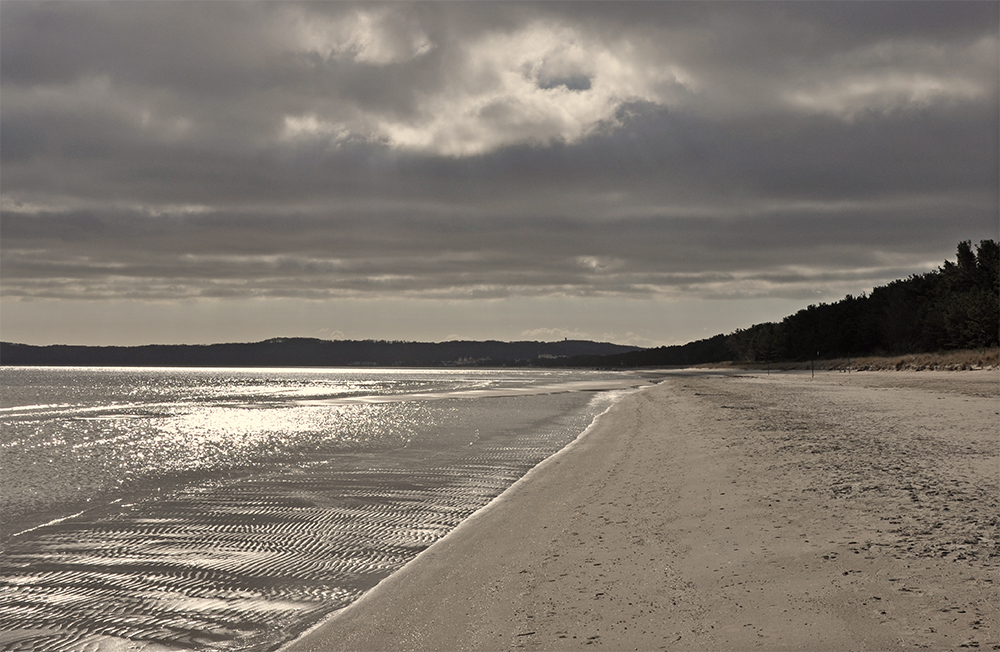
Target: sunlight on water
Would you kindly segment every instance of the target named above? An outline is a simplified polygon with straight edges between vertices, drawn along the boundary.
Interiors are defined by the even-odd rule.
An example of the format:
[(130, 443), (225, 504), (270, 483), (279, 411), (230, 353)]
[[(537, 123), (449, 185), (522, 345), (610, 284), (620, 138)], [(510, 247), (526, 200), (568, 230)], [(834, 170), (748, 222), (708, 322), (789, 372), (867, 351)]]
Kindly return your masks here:
[[(406, 446), (415, 431), (433, 425), (433, 417), (420, 405), (409, 401), (388, 406), (372, 403), (302, 405), (303, 399), (321, 400), (374, 395), (383, 396), (457, 385), (454, 380), (433, 372), (418, 372), (412, 376), (384, 371), (366, 379), (357, 372), (318, 372), (314, 370), (202, 370), (6, 369), (0, 424), (4, 430), (0, 450), (0, 488), (5, 499), (0, 516), (9, 522), (12, 517), (44, 509), (47, 504), (81, 504), (96, 493), (125, 491), (150, 478), (199, 472), (225, 472), (282, 460), (295, 464), (319, 450), (370, 450)], [(43, 394), (65, 400), (36, 402)]]
[(347, 605), (491, 500), (534, 465), (572, 440), (617, 394), (592, 390), (629, 386), (621, 375), (582, 372), (461, 370), (327, 370), (55, 369), (2, 368), (0, 483), (4, 529), (0, 585), (0, 639), (9, 650), (99, 649), (151, 644), (162, 649), (267, 650), (334, 610)]

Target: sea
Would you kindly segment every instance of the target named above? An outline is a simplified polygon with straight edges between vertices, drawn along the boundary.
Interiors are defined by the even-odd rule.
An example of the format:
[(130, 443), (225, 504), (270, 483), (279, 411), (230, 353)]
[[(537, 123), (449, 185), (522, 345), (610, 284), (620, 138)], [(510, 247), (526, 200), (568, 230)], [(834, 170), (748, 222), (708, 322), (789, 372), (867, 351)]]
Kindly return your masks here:
[(87, 650), (275, 650), (336, 610), (344, 608), (492, 500), (533, 467), (574, 440), (610, 405), (650, 380), (629, 372), (466, 368), (418, 369), (284, 369), (0, 367), (0, 650), (64, 651)]

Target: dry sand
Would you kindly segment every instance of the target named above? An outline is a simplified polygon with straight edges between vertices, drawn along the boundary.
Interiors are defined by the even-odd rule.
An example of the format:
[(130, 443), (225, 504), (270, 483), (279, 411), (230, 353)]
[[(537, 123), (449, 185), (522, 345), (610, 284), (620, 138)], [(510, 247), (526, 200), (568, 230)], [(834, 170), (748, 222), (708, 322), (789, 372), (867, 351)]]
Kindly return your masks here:
[(565, 650), (600, 646), (614, 650), (785, 650), (1000, 649), (998, 570), (1000, 555), (998, 434), (1000, 371), (969, 372), (896, 372), (748, 375), (677, 371), (661, 384), (625, 397), (570, 447), (542, 464), (499, 498), (358, 601), (292, 644), (289, 650)]

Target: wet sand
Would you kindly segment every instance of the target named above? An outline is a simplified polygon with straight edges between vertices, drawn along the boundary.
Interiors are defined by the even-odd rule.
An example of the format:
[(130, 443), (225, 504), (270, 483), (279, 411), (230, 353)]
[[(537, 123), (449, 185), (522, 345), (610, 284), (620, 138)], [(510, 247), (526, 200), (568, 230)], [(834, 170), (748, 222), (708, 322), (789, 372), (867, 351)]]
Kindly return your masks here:
[(784, 650), (999, 649), (1000, 511), (998, 438), (1000, 371), (893, 372), (724, 375), (707, 372), (676, 372), (659, 385), (625, 397), (570, 447), (540, 465), (493, 502), (360, 599), (288, 646), (286, 650), (568, 650), (600, 646), (615, 650)]

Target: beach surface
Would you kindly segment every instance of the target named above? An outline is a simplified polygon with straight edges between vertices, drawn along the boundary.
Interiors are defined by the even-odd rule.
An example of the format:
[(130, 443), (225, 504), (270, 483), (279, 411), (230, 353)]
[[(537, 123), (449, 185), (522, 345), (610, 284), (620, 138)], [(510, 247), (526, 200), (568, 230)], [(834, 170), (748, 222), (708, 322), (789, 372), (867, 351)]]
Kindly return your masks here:
[(673, 372), (660, 384), (624, 397), (569, 447), (542, 463), (505, 493), (359, 600), (284, 648), (289, 651), (378, 650), (570, 650), (603, 647), (614, 650), (785, 650), (1000, 649), (998, 570), (1000, 566), (1000, 509), (998, 440), (1000, 371), (743, 374), (691, 370)]

